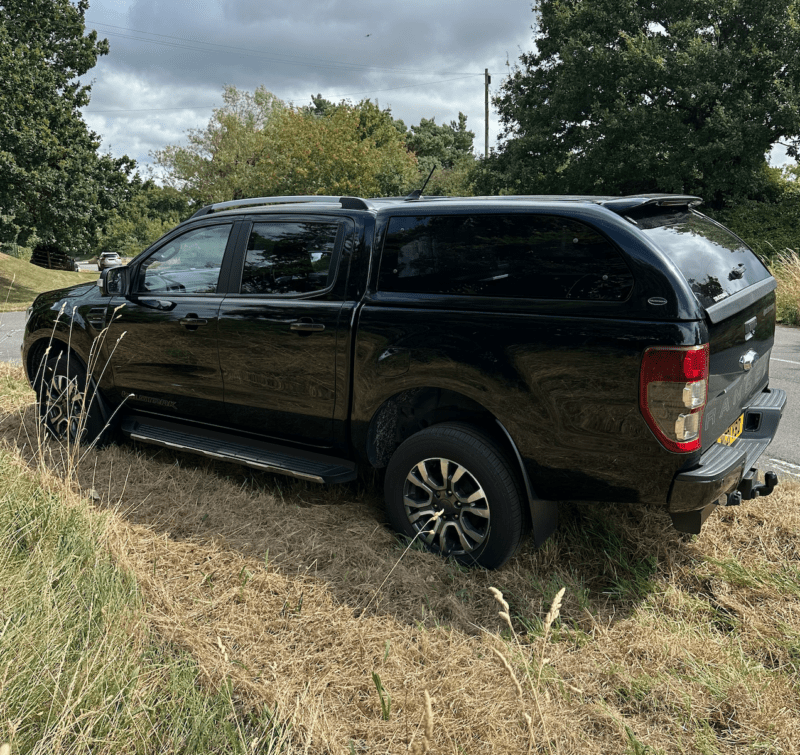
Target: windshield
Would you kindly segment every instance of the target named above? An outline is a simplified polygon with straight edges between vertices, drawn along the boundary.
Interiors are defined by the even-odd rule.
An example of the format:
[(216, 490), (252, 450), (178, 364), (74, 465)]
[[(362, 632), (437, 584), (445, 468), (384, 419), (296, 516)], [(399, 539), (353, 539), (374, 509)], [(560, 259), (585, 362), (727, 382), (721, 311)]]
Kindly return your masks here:
[(679, 268), (701, 304), (707, 308), (752, 285), (770, 277), (768, 270), (749, 247), (723, 226), (695, 211), (682, 209), (640, 217), (633, 216), (638, 226)]

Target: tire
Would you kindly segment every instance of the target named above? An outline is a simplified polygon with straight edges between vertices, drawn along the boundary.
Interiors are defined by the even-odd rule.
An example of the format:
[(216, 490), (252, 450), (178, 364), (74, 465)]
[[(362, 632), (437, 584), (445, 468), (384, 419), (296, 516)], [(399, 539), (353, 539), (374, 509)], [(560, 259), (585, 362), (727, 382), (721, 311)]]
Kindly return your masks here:
[(393, 455), (388, 465), (384, 488), (387, 514), (391, 524), (400, 533), (419, 540), (432, 552), (452, 557), (464, 565), (477, 565), (491, 569), (500, 567), (513, 556), (523, 539), (525, 524), (520, 491), (513, 469), (503, 453), (493, 441), (472, 427), (458, 423), (443, 423), (418, 432), (402, 443)]
[(44, 362), (37, 380), (37, 390), (39, 406), (39, 415), (42, 423), (49, 433), (58, 440), (67, 440), (71, 443), (89, 444), (103, 439), (106, 426), (101, 413), (95, 387), (91, 383), (89, 391), (92, 406), (86, 407), (86, 396), (87, 376), (83, 365), (73, 356), (68, 356), (66, 352), (61, 352), (47, 358)]

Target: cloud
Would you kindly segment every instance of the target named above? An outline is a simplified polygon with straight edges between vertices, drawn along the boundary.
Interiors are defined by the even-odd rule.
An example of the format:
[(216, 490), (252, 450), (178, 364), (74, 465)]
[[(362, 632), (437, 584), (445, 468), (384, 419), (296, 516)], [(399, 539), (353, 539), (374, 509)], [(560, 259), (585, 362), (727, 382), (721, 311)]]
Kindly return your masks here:
[[(94, 80), (92, 100), (84, 115), (91, 128), (102, 136), (104, 147), (117, 155), (125, 153), (145, 164), (151, 162), (147, 152), (182, 141), (187, 129), (204, 127), (212, 113), (209, 107), (221, 104), (221, 92), (225, 83), (251, 91), (261, 84), (282, 99), (305, 105), (313, 92), (332, 99), (374, 99), (410, 125), (434, 116), (439, 123), (455, 119), (460, 111), (467, 114), (469, 127), (476, 132), (476, 148), (483, 151), (484, 105), (483, 69), (490, 68), (495, 93), (506, 71), (505, 61), (532, 47), (530, 0), (503, 0), (491, 4), (471, 0), (454, 4), (408, 0), (402, 3), (332, 0), (311, 0), (300, 3), (253, 0), (195, 0), (178, 5), (154, 0), (97, 0), (87, 12), (87, 26), (109, 39), (111, 50), (87, 76)], [(490, 113), (490, 130), (493, 140), (498, 130), (495, 114)], [(163, 108), (195, 108), (191, 110), (167, 110)]]

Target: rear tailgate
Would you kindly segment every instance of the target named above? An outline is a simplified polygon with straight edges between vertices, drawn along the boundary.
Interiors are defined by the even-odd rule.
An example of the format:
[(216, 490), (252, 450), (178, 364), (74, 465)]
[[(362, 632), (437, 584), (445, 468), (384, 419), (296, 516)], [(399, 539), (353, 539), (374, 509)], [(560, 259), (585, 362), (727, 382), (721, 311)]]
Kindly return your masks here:
[(707, 313), (710, 338), (710, 357), (708, 395), (701, 438), (704, 451), (717, 442), (732, 443), (743, 430), (745, 408), (759, 401), (759, 395), (768, 384), (770, 355), (774, 340), (775, 322), (775, 281), (766, 267), (749, 247), (722, 225), (687, 207), (658, 211), (637, 219), (637, 224), (678, 267)]
[(769, 382), (769, 358), (774, 341), (775, 321), (775, 300), (774, 285), (770, 286), (753, 286), (752, 295), (744, 301), (731, 299), (729, 309), (721, 311), (715, 307), (708, 307), (710, 339), (710, 357), (708, 398), (703, 420), (702, 448), (706, 449), (717, 441), (730, 445), (743, 431), (743, 411), (753, 403)]

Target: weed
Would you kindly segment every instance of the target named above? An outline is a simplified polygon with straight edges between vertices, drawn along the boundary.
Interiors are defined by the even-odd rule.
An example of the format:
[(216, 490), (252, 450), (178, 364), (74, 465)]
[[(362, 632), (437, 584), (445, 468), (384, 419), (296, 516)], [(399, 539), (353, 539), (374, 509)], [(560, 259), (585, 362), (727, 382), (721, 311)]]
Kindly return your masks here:
[(644, 745), (636, 736), (632, 729), (626, 725), (624, 727), (628, 743), (628, 752), (632, 755), (657, 755), (657, 751), (648, 745)]
[[(283, 484), (283, 505), (267, 474), (243, 486), (252, 474), (186, 457), (178, 467), (171, 451), (114, 446), (90, 452), (75, 472), (79, 485), (101, 491), (94, 505), (111, 509), (91, 525), (96, 548), (85, 548), (88, 525), (78, 518), (55, 537), (23, 496), (0, 543), (0, 741), (12, 740), (15, 752), (91, 752), (113, 755), (154, 751), (242, 753), (291, 752), (374, 752), (525, 752), (533, 742), (536, 753), (636, 752), (625, 727), (635, 733), (641, 751), (726, 753), (736, 751), (793, 752), (800, 737), (797, 670), (800, 665), (797, 572), (800, 490), (784, 483), (771, 496), (709, 519), (701, 535), (689, 541), (670, 533), (666, 516), (634, 504), (566, 504), (559, 533), (537, 552), (529, 543), (500, 571), (466, 570), (413, 548), (395, 551), (374, 495), (361, 486), (341, 486), (314, 507), (302, 506), (309, 490)], [(20, 369), (0, 366), (2, 448), (19, 468), (35, 449), (23, 440), (35, 432), (32, 401)], [(43, 469), (34, 458), (30, 497), (70, 507), (50, 469), (65, 470), (55, 453)], [(28, 583), (28, 608), (17, 603), (6, 567), (20, 574), (44, 553), (61, 554), (38, 583)], [(99, 600), (118, 573), (130, 575), (134, 591), (123, 614)], [(114, 675), (123, 693), (86, 697), (87, 683)], [(25, 663), (40, 686), (19, 684), (5, 697), (15, 663)], [(376, 703), (373, 670), (391, 701), (389, 721)], [(498, 580), (507, 609), (487, 592), (487, 580)], [(566, 586), (558, 617), (547, 622), (548, 607)], [(79, 589), (67, 556), (86, 574)], [(52, 617), (47, 627), (32, 621), (36, 612)], [(199, 584), (206, 573), (214, 573), (213, 586)], [(84, 707), (70, 707), (80, 692)]]
[(391, 705), (391, 697), (384, 688), (378, 672), (372, 671), (372, 678), (376, 688), (379, 697), (381, 710), (381, 719), (385, 721), (390, 721)]

